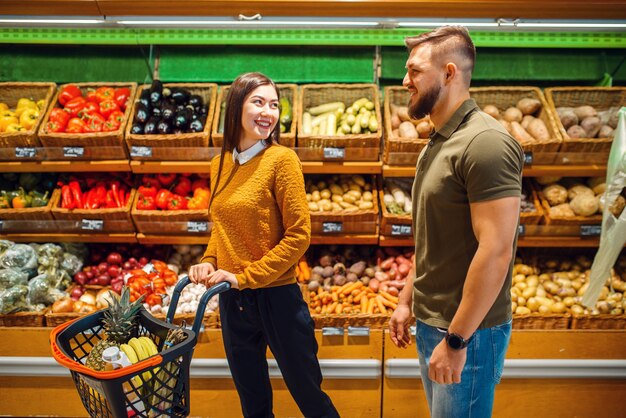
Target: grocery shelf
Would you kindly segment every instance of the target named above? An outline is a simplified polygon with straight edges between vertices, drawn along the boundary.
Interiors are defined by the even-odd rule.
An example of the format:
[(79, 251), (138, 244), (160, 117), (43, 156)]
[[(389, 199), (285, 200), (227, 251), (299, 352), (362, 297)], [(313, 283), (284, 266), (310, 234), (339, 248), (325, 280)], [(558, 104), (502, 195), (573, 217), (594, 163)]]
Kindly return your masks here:
[(311, 240), (311, 245), (331, 245), (336, 244), (359, 245), (377, 245), (379, 241), (379, 235), (365, 235), (312, 235)]
[(185, 236), (177, 235), (156, 235), (137, 233), (136, 238), (137, 242), (141, 244), (170, 244), (174, 245), (185, 244), (193, 245), (195, 244), (204, 245), (208, 244), (210, 235), (183, 235)]
[(599, 246), (599, 238), (593, 237), (586, 238), (580, 237), (536, 236), (526, 236), (518, 238), (518, 247), (542, 247), (546, 248), (550, 247), (555, 248), (562, 247), (593, 248)]
[[(601, 176), (606, 175), (607, 165), (597, 164), (589, 164), (587, 165), (535, 165), (525, 166), (523, 170), (523, 175), (527, 177), (549, 176), (570, 177), (584, 177)], [(384, 177), (414, 177), (415, 173), (415, 166), (398, 166), (382, 165), (382, 173)]]
[(91, 161), (0, 161), (0, 172), (126, 172), (130, 171), (129, 160), (93, 160)]
[(134, 161), (134, 160), (130, 162), (130, 169), (133, 173), (137, 173), (141, 174), (146, 173), (210, 173), (210, 161)]
[(382, 174), (382, 162), (378, 161), (366, 162), (354, 162), (352, 161), (336, 162), (303, 161), (302, 164), (303, 173), (306, 174)]
[(379, 244), (381, 247), (404, 246), (410, 246), (414, 248), (415, 242), (413, 237), (392, 237), (381, 235), (379, 238)]
[(15, 242), (73, 242), (96, 243), (136, 243), (137, 241), (135, 233), (105, 234), (85, 233), (81, 234), (49, 233), (12, 233), (8, 234), (0, 234), (0, 240), (9, 240)]

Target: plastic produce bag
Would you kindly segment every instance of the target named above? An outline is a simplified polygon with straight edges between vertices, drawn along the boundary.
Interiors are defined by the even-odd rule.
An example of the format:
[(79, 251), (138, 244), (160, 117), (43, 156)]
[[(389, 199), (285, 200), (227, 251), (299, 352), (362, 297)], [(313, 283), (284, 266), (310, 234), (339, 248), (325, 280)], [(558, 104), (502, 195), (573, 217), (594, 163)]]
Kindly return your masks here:
[(65, 270), (69, 275), (73, 276), (82, 269), (83, 263), (76, 255), (67, 252), (63, 254), (62, 260), (60, 265), (61, 269)]
[(0, 291), (5, 290), (8, 288), (18, 285), (26, 285), (28, 282), (28, 273), (12, 269), (0, 269)]
[(26, 311), (30, 309), (27, 298), (29, 289), (26, 285), (17, 285), (0, 292), (0, 314), (7, 314), (22, 311)]
[(619, 119), (607, 165), (607, 171), (606, 190), (603, 198), (604, 202), (603, 217), (599, 249), (594, 259), (591, 270), (589, 286), (582, 299), (584, 305), (591, 308), (596, 304), (605, 281), (610, 277), (610, 272), (626, 242), (626, 209), (617, 217), (608, 209), (618, 197), (626, 186), (626, 107), (622, 107), (619, 113)]
[(6, 250), (8, 250), (11, 246), (15, 245), (13, 244), (15, 243), (7, 240), (0, 240), (0, 256), (2, 256)]
[(56, 300), (66, 296), (63, 292), (57, 289), (56, 284), (52, 281), (56, 278), (45, 273), (37, 276), (29, 281), (28, 286), (29, 291), (28, 293), (28, 297), (31, 304), (37, 304), (52, 305)]
[(5, 251), (4, 253), (0, 258), (0, 266), (7, 268), (11, 268), (20, 270), (24, 270), (37, 268), (37, 255), (33, 249), (29, 246), (24, 244), (15, 244)]

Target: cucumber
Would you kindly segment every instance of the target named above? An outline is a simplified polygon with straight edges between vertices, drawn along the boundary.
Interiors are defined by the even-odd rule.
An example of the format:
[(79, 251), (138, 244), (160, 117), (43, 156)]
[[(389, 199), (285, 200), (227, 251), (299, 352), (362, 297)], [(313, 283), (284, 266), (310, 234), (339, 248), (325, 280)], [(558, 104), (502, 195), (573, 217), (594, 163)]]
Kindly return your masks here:
[(330, 136), (334, 136), (336, 132), (337, 119), (334, 113), (330, 113), (327, 118), (326, 135)]
[(280, 123), (284, 125), (286, 129), (290, 127), (292, 122), (293, 113), (292, 112), (292, 108), (287, 98), (282, 97), (280, 100), (281, 111), (280, 116)]

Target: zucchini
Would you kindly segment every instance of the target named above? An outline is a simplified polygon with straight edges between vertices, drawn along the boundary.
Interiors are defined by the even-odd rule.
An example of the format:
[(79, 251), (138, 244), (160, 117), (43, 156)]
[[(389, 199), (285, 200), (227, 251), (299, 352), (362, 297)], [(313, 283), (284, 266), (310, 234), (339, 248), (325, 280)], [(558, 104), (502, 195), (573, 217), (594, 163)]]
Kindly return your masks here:
[(336, 132), (337, 119), (334, 113), (330, 113), (327, 118), (326, 135), (330, 136), (334, 136)]
[(378, 127), (379, 125), (377, 120), (376, 115), (372, 115), (369, 119), (368, 128), (370, 131), (370, 132), (374, 133), (378, 131)]
[(310, 113), (306, 112), (303, 114), (302, 121), (302, 132), (305, 134), (311, 134), (312, 132), (312, 117)]
[(340, 107), (343, 111), (345, 108), (345, 104), (342, 102), (332, 102), (316, 106), (308, 109), (309, 113), (314, 116), (320, 115), (324, 113), (333, 112), (337, 111)]
[(291, 106), (287, 98), (282, 97), (280, 100), (281, 111), (280, 116), (280, 123), (285, 125), (286, 129), (290, 127), (292, 122), (293, 115)]

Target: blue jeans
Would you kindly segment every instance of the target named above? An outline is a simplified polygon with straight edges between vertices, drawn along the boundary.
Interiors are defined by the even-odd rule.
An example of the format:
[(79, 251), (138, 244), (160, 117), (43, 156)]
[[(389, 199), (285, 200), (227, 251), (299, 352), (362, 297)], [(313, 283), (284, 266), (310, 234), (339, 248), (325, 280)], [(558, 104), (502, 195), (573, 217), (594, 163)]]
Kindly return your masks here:
[(491, 418), (494, 398), (495, 386), (500, 380), (503, 371), (505, 355), (509, 344), (511, 333), (511, 322), (490, 328), (477, 330), (467, 348), (467, 359), (461, 375), (461, 382), (457, 384), (446, 385), (435, 383), (428, 378), (428, 370), (431, 354), (435, 347), (444, 339), (445, 331), (417, 321), (416, 330), (416, 338), (422, 381), (432, 418)]

